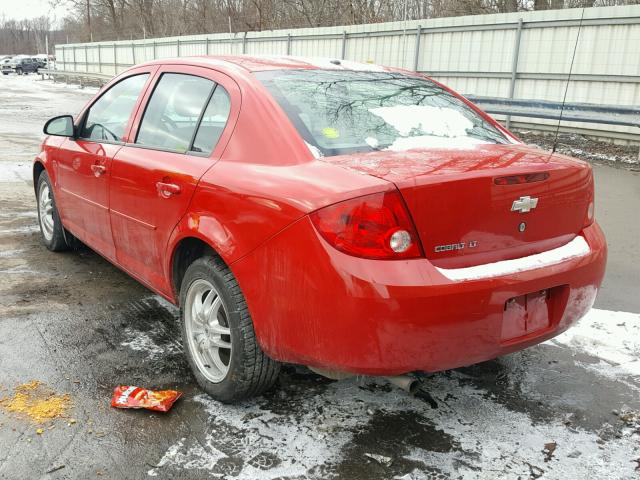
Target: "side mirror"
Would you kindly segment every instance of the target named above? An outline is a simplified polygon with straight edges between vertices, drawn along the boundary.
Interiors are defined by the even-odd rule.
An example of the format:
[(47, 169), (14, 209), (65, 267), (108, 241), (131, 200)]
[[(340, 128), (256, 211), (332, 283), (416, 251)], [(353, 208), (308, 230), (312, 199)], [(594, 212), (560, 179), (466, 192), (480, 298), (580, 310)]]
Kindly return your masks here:
[(73, 117), (69, 115), (64, 115), (62, 116), (55, 117), (47, 121), (43, 129), (44, 133), (48, 135), (60, 136), (73, 138), (75, 135), (75, 130), (73, 121)]

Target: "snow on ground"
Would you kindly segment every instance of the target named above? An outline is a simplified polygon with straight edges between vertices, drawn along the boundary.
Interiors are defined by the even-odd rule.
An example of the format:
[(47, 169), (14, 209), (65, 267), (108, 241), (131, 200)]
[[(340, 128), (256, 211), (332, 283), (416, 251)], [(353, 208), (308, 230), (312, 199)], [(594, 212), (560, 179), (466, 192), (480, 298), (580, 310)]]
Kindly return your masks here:
[[(637, 412), (617, 412), (628, 426), (609, 436), (572, 423), (571, 417), (560, 413), (544, 422), (532, 414), (509, 407), (497, 394), (470, 383), (463, 369), (427, 377), (426, 386), (438, 408), (430, 408), (423, 399), (413, 397), (398, 389), (389, 389), (381, 379), (360, 378), (328, 383), (321, 389), (313, 385), (292, 397), (290, 392), (281, 390), (274, 393), (277, 400), (261, 398), (238, 405), (224, 405), (202, 394), (188, 401), (202, 405), (208, 418), (208, 432), (204, 439), (180, 438), (147, 474), (165, 476), (173, 469), (203, 471), (215, 478), (230, 474), (239, 479), (314, 478), (344, 477), (349, 461), (374, 462), (367, 454), (389, 456), (395, 477), (407, 480), (428, 479), (440, 474), (442, 478), (547, 478), (551, 479), (584, 478), (638, 479), (635, 460), (640, 457), (640, 422)], [(616, 378), (629, 384), (640, 385), (640, 315), (594, 309), (574, 328), (546, 344), (550, 347), (569, 350), (569, 355), (588, 356), (595, 363), (579, 365), (600, 372), (602, 366), (615, 371)], [(358, 451), (361, 438), (379, 421), (384, 423), (377, 450)], [(546, 372), (543, 367), (526, 372), (521, 392), (536, 397), (535, 384), (545, 379), (535, 378), (536, 372)], [(292, 403), (285, 409), (274, 407), (289, 398)], [(613, 429), (605, 418), (603, 432)], [(422, 438), (430, 438), (428, 445), (421, 443)], [(398, 425), (407, 430), (397, 432)]]
[(160, 345), (153, 338), (162, 333), (158, 331), (146, 332), (142, 332), (126, 327), (123, 332), (126, 339), (119, 344), (132, 350), (145, 353), (149, 360), (160, 360), (168, 354), (182, 353), (182, 348), (179, 342)]
[(44, 90), (45, 94), (50, 87), (72, 91), (76, 90), (88, 94), (94, 94), (98, 92), (100, 88), (93, 86), (85, 86), (83, 87), (78, 84), (61, 82), (53, 82), (53, 80), (49, 79), (42, 80), (42, 76), (39, 74), (37, 75), (29, 75), (21, 77), (13, 75), (8, 76), (7, 79), (14, 79), (18, 82), (23, 82), (28, 81), (32, 82), (31, 86), (31, 90), (27, 91), (26, 95), (39, 96)]
[(32, 163), (25, 161), (23, 162), (0, 162), (0, 182), (20, 182), (24, 181), (27, 182), (32, 180)]
[(599, 363), (586, 365), (595, 372), (604, 375), (616, 377), (624, 377), (629, 375), (640, 379), (640, 323), (638, 314), (600, 310), (592, 310), (590, 316), (562, 335), (551, 341), (555, 344), (567, 346), (577, 351), (581, 351), (599, 359)]

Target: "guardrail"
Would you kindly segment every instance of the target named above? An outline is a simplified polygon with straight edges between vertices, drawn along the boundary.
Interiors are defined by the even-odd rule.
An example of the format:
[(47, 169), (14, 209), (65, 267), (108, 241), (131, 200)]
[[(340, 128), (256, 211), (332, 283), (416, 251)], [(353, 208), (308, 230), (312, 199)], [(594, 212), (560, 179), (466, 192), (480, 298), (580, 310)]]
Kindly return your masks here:
[(522, 99), (510, 99), (469, 95), (465, 97), (478, 106), (487, 113), (513, 116), (566, 121), (640, 127), (640, 108), (632, 107), (583, 103), (565, 103), (563, 108), (562, 102)]
[(65, 82), (68, 83), (70, 79), (77, 79), (81, 87), (83, 87), (89, 83), (97, 83), (104, 86), (113, 76), (108, 74), (84, 72), (43, 69), (38, 69), (38, 75), (39, 73), (44, 81), (46, 76), (53, 78), (54, 82), (56, 81), (57, 77), (63, 77)]
[[(511, 116), (563, 121), (635, 127), (640, 128), (640, 108), (629, 106), (603, 105), (584, 103), (566, 103), (541, 100), (496, 98), (471, 95), (465, 97), (489, 114), (506, 116), (507, 128), (509, 125)], [(637, 159), (640, 163), (640, 148)]]

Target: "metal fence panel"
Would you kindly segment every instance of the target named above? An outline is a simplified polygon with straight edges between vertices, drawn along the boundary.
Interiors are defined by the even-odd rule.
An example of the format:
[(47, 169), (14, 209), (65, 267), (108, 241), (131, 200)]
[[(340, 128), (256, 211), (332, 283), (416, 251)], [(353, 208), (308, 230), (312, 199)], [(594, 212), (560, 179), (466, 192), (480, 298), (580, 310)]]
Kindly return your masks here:
[[(458, 17), (350, 26), (310, 28), (257, 32), (224, 33), (179, 37), (55, 46), (60, 70), (92, 72), (114, 75), (135, 64), (154, 59), (196, 55), (263, 54), (333, 57), (400, 67), (425, 72), (460, 92), (477, 96), (550, 100), (562, 100), (583, 9), (567, 9)], [(640, 105), (640, 5), (585, 9), (567, 101), (621, 105)], [(633, 139), (640, 139), (633, 127), (596, 125), (594, 129), (614, 131)], [(553, 120), (527, 119), (528, 123), (553, 124)], [(565, 126), (580, 127), (568, 121)]]

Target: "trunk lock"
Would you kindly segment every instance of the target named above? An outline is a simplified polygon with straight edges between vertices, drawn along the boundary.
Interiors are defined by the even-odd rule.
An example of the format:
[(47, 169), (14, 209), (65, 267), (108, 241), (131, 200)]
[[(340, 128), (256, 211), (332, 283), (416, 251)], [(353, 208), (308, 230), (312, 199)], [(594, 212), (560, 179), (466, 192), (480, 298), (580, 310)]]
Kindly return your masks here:
[(521, 222), (518, 227), (519, 232), (523, 233), (526, 229), (526, 224), (525, 222)]

